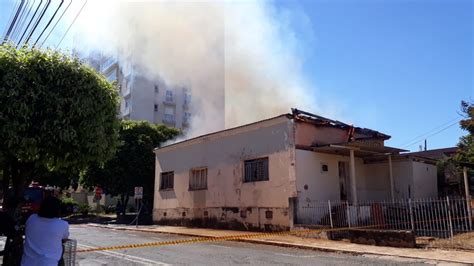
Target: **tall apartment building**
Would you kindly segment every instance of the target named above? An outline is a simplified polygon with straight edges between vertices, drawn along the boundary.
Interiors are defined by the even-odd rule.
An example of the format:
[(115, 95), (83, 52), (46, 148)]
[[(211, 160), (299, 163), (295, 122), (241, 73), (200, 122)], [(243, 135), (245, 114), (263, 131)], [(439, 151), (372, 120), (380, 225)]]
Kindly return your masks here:
[(122, 64), (121, 66), (115, 56), (106, 57), (97, 54), (93, 54), (87, 57), (87, 62), (106, 77), (108, 81), (118, 83), (120, 97), (121, 99), (119, 116), (124, 119), (137, 120), (144, 120), (158, 124), (162, 123), (166, 125), (186, 130), (190, 126), (191, 112), (191, 92), (189, 88), (176, 86), (169, 86), (162, 80), (151, 80), (139, 74), (138, 71), (134, 71), (134, 67), (129, 64)]

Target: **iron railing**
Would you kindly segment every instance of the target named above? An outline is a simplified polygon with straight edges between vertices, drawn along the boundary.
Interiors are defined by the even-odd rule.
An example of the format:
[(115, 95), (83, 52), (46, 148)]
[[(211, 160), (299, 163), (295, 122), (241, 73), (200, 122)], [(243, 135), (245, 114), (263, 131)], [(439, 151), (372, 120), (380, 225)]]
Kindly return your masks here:
[(451, 237), (455, 234), (472, 231), (473, 229), (470, 206), (469, 202), (462, 198), (453, 198), (448, 197), (436, 199), (401, 199), (382, 201), (372, 201), (353, 203), (342, 201), (308, 202), (298, 203), (295, 220), (297, 225), (308, 225), (317, 226), (323, 228), (351, 228), (370, 229), (393, 230), (411, 230), (418, 236)]

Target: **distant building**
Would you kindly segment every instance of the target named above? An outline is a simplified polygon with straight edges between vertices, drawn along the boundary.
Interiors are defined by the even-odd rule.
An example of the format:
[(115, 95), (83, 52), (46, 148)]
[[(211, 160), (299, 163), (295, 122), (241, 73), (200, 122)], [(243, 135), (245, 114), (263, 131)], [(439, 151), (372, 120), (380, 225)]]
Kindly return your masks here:
[(118, 83), (120, 91), (120, 118), (132, 120), (144, 120), (157, 124), (162, 123), (168, 126), (179, 128), (185, 130), (189, 127), (192, 116), (191, 109), (191, 93), (190, 88), (176, 86), (172, 87), (167, 85), (163, 80), (151, 80), (139, 74), (134, 67), (129, 64), (120, 65), (116, 57), (112, 56), (107, 57), (97, 53), (88, 56), (86, 61), (94, 68), (106, 77), (108, 81)]
[(405, 150), (384, 146), (384, 142), (389, 136), (374, 130), (356, 127), (295, 109), (292, 114), (285, 114), (272, 118), (186, 140), (156, 149), (156, 168), (153, 219), (159, 223), (184, 223), (209, 225), (226, 224), (230, 227), (269, 229), (289, 229), (298, 221), (304, 221), (309, 214), (304, 211), (306, 207), (316, 202), (340, 201), (356, 203), (385, 200), (437, 197), (437, 182), (435, 160), (399, 154)]

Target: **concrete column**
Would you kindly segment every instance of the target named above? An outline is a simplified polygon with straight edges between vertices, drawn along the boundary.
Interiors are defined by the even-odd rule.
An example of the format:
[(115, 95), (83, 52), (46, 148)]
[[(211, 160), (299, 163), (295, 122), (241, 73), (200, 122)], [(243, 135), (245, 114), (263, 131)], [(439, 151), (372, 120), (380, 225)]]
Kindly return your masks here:
[(393, 173), (392, 166), (392, 161), (391, 154), (389, 154), (388, 157), (389, 176), (390, 180), (390, 184), (391, 198), (393, 202), (395, 198), (394, 185)]
[(354, 150), (351, 149), (350, 152), (350, 175), (351, 181), (352, 199), (354, 204), (356, 204), (358, 199), (357, 198), (357, 187), (356, 178), (355, 165), (355, 161)]

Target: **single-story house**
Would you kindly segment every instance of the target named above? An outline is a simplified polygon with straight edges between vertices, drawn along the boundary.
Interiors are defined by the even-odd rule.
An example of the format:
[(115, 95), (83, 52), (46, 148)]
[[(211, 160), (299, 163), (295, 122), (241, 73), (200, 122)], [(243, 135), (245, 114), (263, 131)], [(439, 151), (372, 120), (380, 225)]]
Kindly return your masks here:
[(156, 173), (153, 218), (156, 223), (171, 223), (212, 221), (231, 225), (236, 224), (249, 229), (287, 229), (293, 227), (295, 212), (299, 207), (311, 202), (338, 200), (355, 203), (373, 200), (386, 200), (404, 198), (437, 197), (436, 168), (433, 160), (400, 154), (403, 150), (385, 146), (383, 142), (391, 137), (371, 129), (357, 127), (298, 110), (293, 109), (291, 114), (285, 114), (253, 123), (208, 134), (155, 149), (156, 159)]

